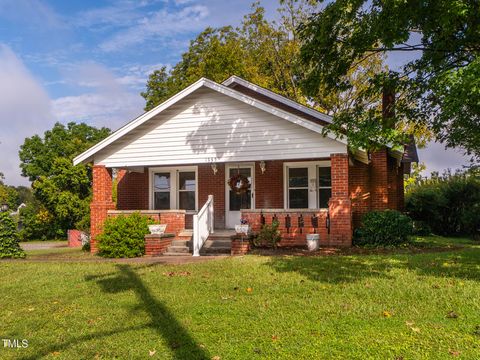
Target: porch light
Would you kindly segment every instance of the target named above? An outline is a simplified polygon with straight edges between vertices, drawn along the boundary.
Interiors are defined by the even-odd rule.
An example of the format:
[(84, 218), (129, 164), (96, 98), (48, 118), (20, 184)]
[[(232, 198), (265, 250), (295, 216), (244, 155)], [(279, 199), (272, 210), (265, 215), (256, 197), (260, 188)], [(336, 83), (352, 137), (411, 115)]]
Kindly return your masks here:
[(265, 161), (262, 160), (259, 164), (260, 169), (263, 175), (265, 173), (266, 169), (266, 165)]
[(217, 165), (216, 163), (212, 163), (211, 166), (212, 170), (214, 175), (216, 175), (218, 171)]
[(1, 205), (0, 208), (0, 212), (6, 212), (8, 209), (8, 205), (5, 203)]

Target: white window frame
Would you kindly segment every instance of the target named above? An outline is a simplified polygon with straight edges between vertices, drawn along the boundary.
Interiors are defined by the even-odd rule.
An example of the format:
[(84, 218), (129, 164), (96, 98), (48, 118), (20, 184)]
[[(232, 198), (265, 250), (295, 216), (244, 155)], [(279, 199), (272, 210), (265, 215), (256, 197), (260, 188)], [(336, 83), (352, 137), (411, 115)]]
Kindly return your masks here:
[(179, 172), (195, 172), (195, 210), (186, 210), (187, 213), (194, 213), (198, 212), (198, 166), (182, 166), (178, 167), (159, 167), (149, 168), (149, 209), (154, 211), (154, 173), (170, 173), (170, 210), (178, 210), (179, 202)]
[[(318, 167), (331, 167), (331, 160), (324, 160), (320, 161), (292, 162), (284, 162), (283, 166), (284, 182), (284, 209), (290, 209), (289, 204), (289, 168), (308, 168), (308, 184), (309, 192), (308, 199), (309, 205), (308, 209), (318, 209), (318, 191), (319, 187), (318, 176)], [(302, 210), (300, 209), (291, 209), (294, 210)]]

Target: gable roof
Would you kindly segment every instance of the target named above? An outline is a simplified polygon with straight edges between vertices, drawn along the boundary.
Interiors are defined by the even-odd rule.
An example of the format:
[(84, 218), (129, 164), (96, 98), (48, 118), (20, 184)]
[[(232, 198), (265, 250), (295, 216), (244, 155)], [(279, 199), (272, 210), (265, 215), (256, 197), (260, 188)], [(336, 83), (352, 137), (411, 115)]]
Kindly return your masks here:
[(255, 98), (259, 100), (287, 111), (288, 112), (298, 115), (319, 123), (324, 126), (332, 123), (333, 118), (331, 116), (287, 98), (260, 86), (233, 75), (221, 84), (224, 85), (235, 90)]
[[(324, 126), (322, 124), (309, 120), (294, 113), (266, 103), (246, 94), (221, 84), (215, 82), (205, 78), (201, 78), (196, 82), (181, 91), (153, 109), (143, 114), (117, 130), (109, 136), (73, 159), (74, 165), (91, 161), (95, 154), (123, 136), (154, 117), (163, 111), (181, 100), (201, 87), (205, 87), (218, 92), (288, 121), (318, 133), (322, 134)], [(320, 118), (327, 115), (323, 114), (287, 99), (281, 96), (259, 87), (258, 92), (275, 100), (284, 103), (293, 108), (296, 107), (299, 112), (301, 108), (306, 115), (308, 110), (314, 111), (316, 117)], [(347, 144), (346, 137), (338, 137), (328, 132), (326, 136), (343, 144)], [(242, 79), (235, 77), (230, 84), (234, 81), (239, 83)], [(245, 82), (247, 85), (254, 86), (252, 83)]]

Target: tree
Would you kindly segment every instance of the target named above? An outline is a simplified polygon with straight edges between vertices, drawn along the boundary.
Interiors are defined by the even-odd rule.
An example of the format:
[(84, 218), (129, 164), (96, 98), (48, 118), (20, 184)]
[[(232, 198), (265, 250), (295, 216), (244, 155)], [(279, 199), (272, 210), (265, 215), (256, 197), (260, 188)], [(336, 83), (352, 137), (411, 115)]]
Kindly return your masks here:
[(45, 132), (42, 139), (39, 135), (35, 135), (30, 138), (26, 138), (24, 144), (20, 146), (19, 156), (21, 161), (20, 165), (22, 172), (22, 176), (28, 177), (30, 181), (34, 182), (41, 176), (48, 176), (56, 159), (60, 157), (72, 160), (73, 158), (109, 135), (110, 129), (103, 127), (99, 129), (83, 123), (78, 124), (71, 122), (66, 125), (56, 123), (52, 129)]
[(378, 54), (419, 53), (413, 60), (405, 60), (402, 68), (397, 71), (383, 71), (370, 78), (368, 89), (359, 93), (360, 98), (373, 97), (380, 99), (384, 89), (397, 91), (395, 110), (396, 127), (392, 129), (391, 123), (382, 121), (382, 110), (378, 104), (364, 104), (360, 101), (350, 108), (335, 116), (333, 129), (339, 133), (346, 132), (351, 142), (358, 146), (371, 147), (388, 144), (402, 145), (410, 133), (428, 135), (430, 131), (449, 147), (460, 146), (478, 158), (480, 154), (480, 85), (480, 23), (478, 19), (480, 5), (478, 1), (463, 0), (411, 1), (377, 0), (369, 1), (365, 0), (355, 1), (337, 0), (327, 5), (300, 27), (300, 35), (303, 41), (301, 54), (306, 70), (303, 86), (307, 94), (314, 96), (323, 87), (333, 90), (348, 91), (354, 87), (352, 80), (348, 75), (352, 68)]
[(7, 212), (0, 213), (0, 258), (25, 258), (25, 253), (19, 245), (18, 241), (18, 237), (16, 229), (16, 225)]
[[(314, 94), (306, 95), (300, 85), (306, 71), (300, 59), (300, 39), (298, 35), (298, 25), (306, 20), (315, 10), (312, 0), (282, 0), (278, 11), (280, 16), (278, 21), (268, 21), (265, 16), (265, 9), (257, 3), (253, 3), (251, 12), (244, 17), (241, 25), (237, 29), (230, 26), (217, 29), (207, 28), (192, 41), (187, 52), (183, 54), (181, 61), (169, 72), (165, 67), (155, 71), (150, 75), (145, 92), (141, 94), (146, 100), (145, 110), (149, 110), (156, 106), (201, 77), (206, 77), (219, 83), (234, 74), (286, 97), (304, 104), (308, 104), (322, 111), (333, 114), (343, 107), (351, 105), (359, 101), (358, 92), (365, 87), (366, 78), (384, 68), (384, 57), (380, 54), (367, 59), (349, 73), (356, 88), (347, 92), (320, 89)], [(364, 102), (376, 100), (365, 97)]]
[(32, 182), (33, 194), (36, 200), (20, 214), (26, 230), (24, 233), (24, 237), (35, 237), (39, 235), (35, 230), (36, 226), (47, 229), (50, 236), (58, 237), (65, 236), (67, 230), (75, 227), (88, 228), (89, 220), (89, 206), (91, 195), (91, 188), (92, 174), (91, 165), (79, 165), (73, 166), (72, 159), (77, 155), (104, 138), (111, 132), (106, 128), (97, 129), (83, 123), (77, 124), (72, 122), (65, 126), (57, 122), (52, 129), (45, 132), (42, 138), (38, 135), (26, 139), (20, 150), (21, 167), (23, 176), (27, 176)]

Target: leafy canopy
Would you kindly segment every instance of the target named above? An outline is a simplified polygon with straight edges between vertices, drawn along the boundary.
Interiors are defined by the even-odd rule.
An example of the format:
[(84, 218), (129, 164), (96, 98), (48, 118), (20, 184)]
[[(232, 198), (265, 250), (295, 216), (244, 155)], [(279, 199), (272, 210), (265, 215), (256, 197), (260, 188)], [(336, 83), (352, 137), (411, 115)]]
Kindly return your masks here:
[(181, 60), (169, 71), (164, 67), (155, 71), (150, 76), (145, 90), (142, 94), (146, 101), (145, 111), (151, 109), (203, 76), (219, 83), (232, 75), (236, 75), (293, 100), (313, 106), (319, 110), (332, 114), (359, 101), (369, 103), (376, 100), (368, 97), (361, 99), (357, 96), (359, 90), (368, 85), (366, 79), (385, 68), (382, 54), (370, 57), (349, 72), (354, 89), (346, 92), (322, 88), (307, 96), (299, 85), (306, 71), (300, 59), (300, 40), (298, 34), (298, 25), (305, 21), (315, 8), (311, 0), (285, 0), (280, 2), (278, 21), (268, 21), (265, 16), (265, 9), (257, 3), (253, 3), (251, 12), (245, 16), (240, 26), (236, 28), (229, 26), (218, 28), (208, 27), (191, 42), (188, 51), (184, 53)]
[(27, 138), (21, 147), (20, 154), (22, 174), (31, 180), (35, 200), (28, 209), (23, 210), (22, 218), (25, 228), (24, 237), (35, 237), (38, 233), (37, 228), (47, 228), (53, 237), (65, 236), (66, 230), (76, 227), (87, 230), (89, 222), (89, 206), (91, 194), (91, 183), (92, 179), (91, 166), (82, 164), (74, 166), (71, 162), (73, 158), (107, 136), (111, 131), (106, 128), (97, 129), (83, 123), (77, 124), (72, 122), (65, 125), (56, 123), (52, 129), (45, 132), (43, 136), (35, 135), (31, 138)]
[[(349, 71), (363, 61), (378, 54), (403, 54), (404, 62), (398, 71), (384, 71), (372, 77), (368, 89), (360, 93), (361, 97), (380, 97), (383, 89), (395, 89), (397, 93), (395, 114), (397, 127), (393, 129), (382, 121), (382, 112), (379, 106), (366, 106), (360, 102), (335, 117), (334, 130), (347, 132), (349, 139), (358, 145), (373, 147), (377, 144), (402, 144), (409, 133), (428, 135), (430, 131), (449, 147), (461, 147), (478, 158), (480, 154), (480, 23), (478, 19), (480, 12), (480, 2), (468, 0), (405, 1), (391, 0), (337, 0), (325, 6), (301, 26), (300, 33), (303, 42), (301, 55), (307, 71), (303, 84), (307, 94), (314, 95), (324, 86), (333, 90), (349, 91), (354, 85), (348, 75)], [(376, 140), (369, 143), (368, 138)]]

